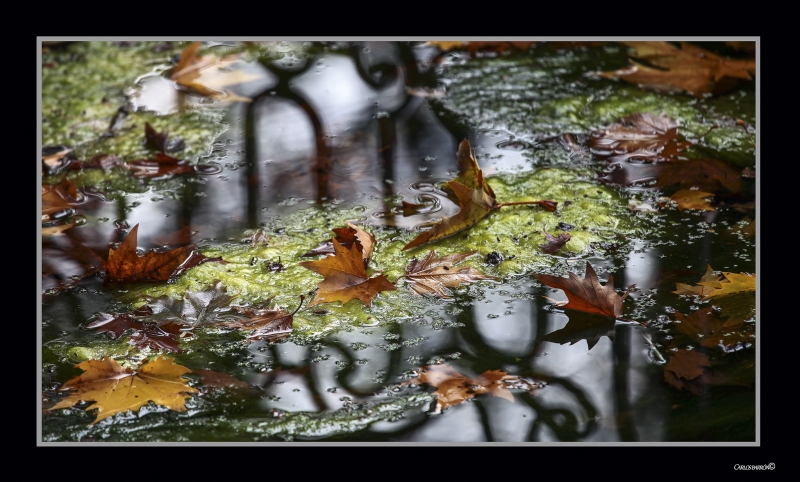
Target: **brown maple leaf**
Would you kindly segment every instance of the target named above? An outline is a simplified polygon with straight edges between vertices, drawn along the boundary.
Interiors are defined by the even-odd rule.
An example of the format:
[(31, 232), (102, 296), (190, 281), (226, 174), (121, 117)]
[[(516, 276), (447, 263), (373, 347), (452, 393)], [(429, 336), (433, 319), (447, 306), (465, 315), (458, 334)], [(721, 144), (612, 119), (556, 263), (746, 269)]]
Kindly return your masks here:
[(400, 385), (408, 385), (414, 383), (426, 383), (437, 388), (433, 395), (437, 398), (436, 411), (437, 413), (451, 406), (459, 404), (480, 394), (489, 393), (495, 396), (503, 398), (513, 403), (514, 399), (512, 394), (505, 384), (503, 380), (516, 380), (517, 378), (499, 370), (489, 370), (473, 378), (466, 377), (447, 365), (440, 364), (421, 367), (417, 372), (417, 380), (404, 382)]
[(676, 322), (673, 326), (681, 333), (690, 337), (697, 343), (707, 348), (722, 347), (726, 351), (739, 345), (752, 344), (754, 339), (753, 335), (740, 331), (743, 324), (742, 320), (737, 320), (733, 323), (720, 319), (716, 311), (712, 306), (694, 311), (689, 315), (684, 315), (679, 312), (675, 312), (675, 318)]
[(323, 242), (316, 248), (302, 255), (304, 257), (314, 256), (322, 254), (334, 254), (333, 239), (339, 242), (342, 247), (349, 248), (355, 244), (362, 256), (365, 266), (367, 265), (374, 249), (375, 239), (373, 235), (365, 231), (352, 223), (348, 222), (348, 227), (337, 228), (333, 229), (336, 236), (330, 240)]
[(450, 297), (445, 289), (482, 280), (496, 280), (497, 278), (481, 273), (470, 266), (454, 267), (465, 259), (477, 253), (476, 251), (449, 255), (437, 258), (435, 251), (431, 250), (429, 254), (420, 261), (415, 258), (407, 265), (404, 277), (408, 280), (409, 286), (415, 293), (422, 295), (424, 294), (446, 298)]
[(537, 245), (540, 247), (548, 254), (555, 254), (570, 240), (572, 236), (567, 233), (562, 233), (557, 236), (554, 236), (548, 233), (544, 232), (546, 243)]
[[(104, 263), (106, 272), (106, 278), (111, 281), (124, 282), (159, 281), (166, 281), (178, 275), (190, 267), (206, 261), (212, 260), (199, 253), (193, 253), (194, 246), (181, 247), (162, 253), (157, 253), (152, 250), (141, 257), (137, 252), (138, 223), (128, 234), (118, 248), (109, 250), (108, 261)], [(216, 262), (222, 260), (215, 258)]]
[(569, 277), (565, 278), (542, 274), (533, 275), (545, 285), (564, 290), (569, 302), (559, 305), (566, 309), (572, 309), (617, 318), (621, 318), (623, 311), (623, 301), (635, 285), (631, 285), (621, 297), (613, 288), (613, 276), (609, 276), (605, 286), (601, 285), (591, 264), (587, 263), (585, 276), (583, 281), (573, 273), (569, 272)]
[(237, 95), (225, 90), (224, 87), (260, 78), (259, 76), (237, 71), (228, 71), (229, 66), (237, 57), (236, 55), (220, 58), (212, 54), (201, 56), (197, 55), (201, 45), (198, 41), (192, 43), (184, 49), (178, 62), (170, 78), (175, 81), (177, 85), (189, 92), (206, 97), (225, 100), (250, 102), (251, 99)]
[(743, 385), (735, 380), (728, 380), (726, 376), (719, 372), (710, 370), (711, 364), (706, 354), (693, 350), (679, 349), (670, 356), (669, 361), (664, 366), (664, 376), (667, 383), (679, 389), (684, 389), (696, 395), (700, 394), (704, 385), (737, 384)]
[(680, 49), (667, 42), (632, 41), (623, 43), (633, 50), (632, 57), (650, 64), (630, 59), (630, 67), (608, 72), (594, 72), (593, 74), (605, 78), (617, 78), (653, 90), (671, 92), (686, 92), (700, 98), (707, 93), (720, 94), (732, 88), (739, 79), (752, 80), (756, 67), (755, 60), (741, 60), (725, 58), (686, 42), (680, 42)]
[(348, 249), (344, 247), (334, 239), (333, 243), (335, 254), (316, 261), (302, 262), (298, 264), (320, 274), (326, 278), (318, 284), (319, 290), (309, 306), (321, 303), (338, 301), (346, 303), (356, 297), (369, 307), (373, 298), (381, 291), (396, 290), (395, 286), (382, 274), (369, 278), (366, 273), (362, 255), (355, 244)]
[(246, 389), (250, 386), (245, 382), (227, 373), (206, 369), (197, 369), (192, 372), (199, 375), (200, 375), (202, 385), (207, 388), (232, 389)]
[(689, 147), (691, 143), (678, 140), (678, 132), (679, 123), (662, 113), (657, 116), (650, 113), (638, 113), (623, 118), (602, 132), (593, 133), (590, 140), (591, 153), (596, 156), (606, 158), (610, 161), (622, 161), (633, 158), (651, 162), (662, 159), (673, 159), (682, 151)]
[(460, 208), (459, 212), (450, 217), (444, 218), (435, 224), (428, 230), (422, 233), (406, 245), (403, 250), (411, 249), (455, 234), (472, 226), (495, 210), (503, 206), (527, 204), (539, 204), (549, 211), (555, 211), (557, 203), (552, 201), (545, 200), (539, 201), (525, 201), (502, 203), (497, 202), (492, 188), (485, 180), (472, 153), (468, 142), (465, 138), (460, 144), (458, 154), (459, 176), (447, 183), (447, 188), (453, 192), (458, 200)]
[(69, 395), (49, 409), (53, 410), (71, 407), (82, 401), (92, 401), (96, 402), (88, 407), (86, 411), (99, 409), (93, 424), (117, 413), (129, 410), (137, 411), (151, 401), (175, 411), (186, 411), (185, 402), (191, 395), (200, 391), (188, 385), (182, 376), (192, 370), (174, 363), (174, 358), (161, 358), (142, 364), (137, 370), (122, 367), (112, 358), (106, 357), (101, 360), (90, 360), (80, 363), (75, 367), (84, 370), (82, 374), (66, 382), (60, 389)]

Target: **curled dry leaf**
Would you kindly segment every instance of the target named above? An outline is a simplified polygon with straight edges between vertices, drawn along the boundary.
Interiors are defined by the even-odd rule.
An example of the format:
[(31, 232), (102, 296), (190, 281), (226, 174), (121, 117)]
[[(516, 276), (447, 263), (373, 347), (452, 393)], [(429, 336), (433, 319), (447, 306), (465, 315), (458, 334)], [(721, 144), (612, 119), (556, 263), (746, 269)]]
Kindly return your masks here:
[(495, 280), (497, 278), (483, 274), (470, 266), (454, 267), (465, 259), (477, 253), (477, 251), (455, 254), (441, 257), (437, 257), (435, 251), (431, 250), (429, 254), (421, 260), (414, 259), (407, 265), (405, 276), (411, 289), (416, 293), (446, 298), (450, 297), (445, 289), (482, 280)]
[(355, 298), (370, 306), (373, 298), (381, 291), (396, 290), (395, 286), (383, 275), (377, 275), (371, 278), (367, 276), (362, 256), (355, 243), (348, 248), (343, 247), (335, 238), (333, 242), (335, 254), (316, 261), (303, 262), (299, 263), (301, 266), (321, 274), (325, 279), (318, 284), (319, 288), (315, 297), (308, 306), (312, 306), (320, 303), (338, 301), (345, 303)]
[(459, 176), (447, 183), (447, 188), (454, 193), (459, 203), (460, 209), (457, 214), (443, 219), (408, 243), (402, 250), (411, 249), (455, 234), (472, 226), (498, 208), (509, 205), (526, 204), (539, 204), (549, 211), (555, 211), (557, 203), (552, 201), (526, 201), (503, 203), (497, 203), (492, 187), (485, 180), (476, 160), (472, 154), (469, 141), (465, 139), (460, 143), (458, 154)]
[(349, 249), (354, 244), (361, 254), (365, 266), (367, 265), (372, 254), (376, 242), (374, 236), (348, 221), (348, 227), (336, 228), (333, 230), (336, 235), (333, 239), (323, 242), (316, 248), (302, 255), (305, 257), (314, 256), (322, 254), (335, 254), (333, 243), (334, 238), (341, 246)]
[(601, 285), (591, 264), (587, 263), (585, 276), (582, 281), (576, 274), (570, 272), (568, 278), (557, 277), (549, 275), (539, 274), (533, 275), (540, 281), (546, 285), (554, 288), (563, 289), (569, 301), (562, 307), (615, 318), (621, 317), (623, 312), (623, 302), (634, 285), (630, 286), (626, 292), (621, 296), (613, 289), (613, 276), (609, 276), (608, 281), (605, 286)]
[(137, 411), (151, 401), (175, 411), (186, 411), (185, 402), (191, 395), (200, 391), (188, 385), (182, 375), (192, 371), (187, 368), (173, 363), (175, 359), (162, 357), (145, 363), (136, 370), (122, 367), (112, 358), (106, 357), (101, 360), (88, 360), (75, 366), (85, 372), (66, 382), (60, 389), (69, 395), (49, 409), (53, 410), (71, 407), (82, 401), (95, 401), (86, 410), (99, 409), (93, 424), (117, 413), (129, 410)]

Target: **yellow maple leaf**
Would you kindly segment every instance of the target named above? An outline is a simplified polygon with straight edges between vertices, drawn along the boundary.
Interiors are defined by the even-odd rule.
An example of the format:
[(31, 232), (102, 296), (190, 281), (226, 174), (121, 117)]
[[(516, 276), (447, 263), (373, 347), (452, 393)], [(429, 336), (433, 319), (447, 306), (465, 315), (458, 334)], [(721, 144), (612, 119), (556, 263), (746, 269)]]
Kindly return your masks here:
[(67, 382), (60, 389), (69, 392), (68, 396), (48, 410), (53, 410), (71, 407), (81, 401), (95, 401), (86, 410), (100, 409), (92, 424), (117, 413), (129, 410), (137, 411), (151, 401), (175, 411), (186, 411), (185, 402), (191, 395), (200, 391), (188, 385), (182, 375), (191, 372), (189, 368), (173, 363), (174, 359), (161, 357), (143, 365), (137, 370), (120, 366), (114, 359), (107, 356), (101, 360), (88, 360), (75, 366), (85, 372)]
[(743, 292), (756, 290), (756, 277), (755, 273), (751, 275), (744, 273), (739, 273), (723, 272), (724, 279), (703, 282), (702, 279), (699, 285), (715, 288), (712, 292), (708, 293), (703, 299), (708, 299), (714, 297), (723, 296)]
[(251, 74), (238, 70), (230, 70), (230, 66), (238, 58), (234, 56), (219, 58), (212, 54), (205, 55), (201, 57), (197, 53), (200, 47), (200, 42), (193, 42), (182, 52), (181, 57), (170, 78), (185, 89), (199, 95), (222, 100), (248, 102), (252, 99), (236, 95), (224, 88), (253, 80), (260, 79), (259, 75)]

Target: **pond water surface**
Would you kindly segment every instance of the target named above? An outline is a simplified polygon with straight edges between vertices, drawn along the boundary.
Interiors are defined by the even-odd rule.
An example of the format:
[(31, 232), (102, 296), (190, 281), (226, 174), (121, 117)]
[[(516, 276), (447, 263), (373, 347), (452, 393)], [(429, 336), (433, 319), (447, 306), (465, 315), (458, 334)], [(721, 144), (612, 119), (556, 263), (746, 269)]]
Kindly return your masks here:
[[(757, 422), (755, 290), (733, 305), (676, 293), (678, 283), (696, 286), (707, 272), (757, 273), (755, 152), (756, 98), (754, 82), (743, 82), (726, 93), (701, 97), (653, 92), (616, 80), (585, 75), (627, 66), (626, 48), (616, 43), (496, 49), (472, 53), (413, 42), (282, 43), (265, 47), (261, 63), (247, 56), (227, 67), (242, 81), (219, 88), (251, 101), (225, 102), (178, 91), (169, 76), (187, 42), (95, 42), (103, 47), (77, 42), (43, 48), (43, 145), (73, 147), (74, 165), (98, 154), (119, 155), (125, 162), (155, 155), (143, 145), (145, 121), (186, 145), (170, 154), (202, 168), (154, 177), (88, 167), (44, 172), (43, 187), (73, 179), (81, 196), (54, 226), (76, 225), (42, 238), (41, 319), (41, 440), (45, 442), (676, 442), (755, 442)], [(195, 244), (210, 257), (220, 256), (231, 263), (227, 287), (241, 305), (278, 304), (292, 313), (305, 295), (290, 337), (248, 341), (242, 333), (211, 324), (180, 340), (178, 353), (129, 345), (130, 330), (115, 338), (86, 326), (106, 314), (130, 313), (143, 305), (140, 295), (180, 297), (183, 290), (199, 290), (223, 265), (210, 261), (191, 269), (172, 284), (113, 285), (90, 254), (103, 258), (137, 226), (139, 254)], [(375, 234), (377, 244), (369, 275), (382, 271), (396, 281), (408, 261), (436, 249), (439, 254), (478, 250), (466, 263), (498, 279), (452, 288), (452, 299), (416, 297), (398, 280), (397, 291), (378, 294), (372, 307), (354, 301), (308, 305), (321, 278), (296, 266), (303, 252), (330, 238), (348, 220)], [(651, 161), (611, 159), (591, 149), (591, 135), (642, 111), (678, 120), (678, 133), (695, 144), (681, 159), (718, 159), (741, 177), (738, 192), (716, 191), (711, 210), (679, 209), (670, 198), (681, 186), (660, 186)], [(186, 379), (197, 391), (179, 412), (154, 403), (98, 421), (86, 401), (72, 408), (49, 409), (66, 395), (58, 388), (82, 372), (77, 363), (109, 356), (130, 367), (162, 354), (191, 370)], [(441, 185), (459, 175), (456, 153), (467, 138), (485, 175), (499, 193), (512, 193), (521, 182), (542, 182), (542, 191), (525, 193), (525, 200), (570, 189), (554, 213), (537, 206), (506, 207), (469, 229), (475, 233), (405, 252), (398, 250), (425, 226), (459, 211)], [(558, 308), (565, 292), (542, 284), (533, 274), (584, 275), (588, 263), (621, 294), (634, 284), (618, 320)], [(71, 119), (51, 86), (82, 68), (90, 70), (106, 50), (145, 60), (127, 65), (128, 88), (101, 81), (86, 103), (98, 112), (93, 122)], [(499, 370), (512, 377), (501, 383), (508, 396), (461, 388), (466, 398), (440, 410), (433, 384), (414, 382), (422, 367), (447, 365), (473, 383), (487, 371)], [(551, 256), (539, 248), (544, 233), (572, 233), (574, 242)], [(271, 238), (262, 255), (252, 255), (253, 233), (260, 228)], [(202, 50), (222, 57), (240, 44), (203, 42)], [(687, 351), (704, 356), (702, 363), (674, 368)], [(418, 214), (402, 215), (401, 201), (427, 204)], [(714, 305), (717, 309), (697, 323), (686, 319)], [(682, 320), (702, 327), (695, 335), (678, 329)], [(601, 216), (615, 225), (570, 225), (565, 219), (597, 224)], [(235, 377), (210, 381), (209, 372)], [(110, 130), (123, 105), (127, 114)], [(720, 44), (723, 54), (738, 53)], [(703, 336), (718, 341), (704, 346)]]

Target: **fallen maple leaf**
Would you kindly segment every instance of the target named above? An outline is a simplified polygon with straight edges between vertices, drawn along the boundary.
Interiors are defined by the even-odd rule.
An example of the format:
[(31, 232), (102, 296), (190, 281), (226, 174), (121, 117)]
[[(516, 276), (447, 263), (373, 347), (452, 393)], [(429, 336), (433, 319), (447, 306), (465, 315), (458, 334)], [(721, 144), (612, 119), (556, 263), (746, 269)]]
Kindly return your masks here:
[(569, 272), (569, 277), (565, 278), (542, 274), (533, 275), (545, 285), (563, 290), (568, 298), (568, 303), (558, 305), (566, 309), (571, 309), (598, 314), (614, 318), (618, 318), (622, 316), (624, 300), (635, 285), (631, 285), (621, 297), (613, 288), (613, 276), (609, 276), (605, 286), (601, 285), (591, 264), (587, 262), (585, 278), (582, 280), (573, 273)]
[[(673, 293), (681, 295), (701, 296), (705, 296), (718, 288), (706, 286), (701, 284), (694, 286), (682, 283), (676, 283), (676, 289)], [(712, 272), (713, 270), (710, 265), (707, 265), (707, 270), (700, 280), (702, 282), (716, 281), (720, 278)]]
[(684, 315), (679, 312), (675, 312), (675, 327), (679, 332), (692, 338), (697, 343), (708, 348), (721, 347), (727, 351), (741, 345), (752, 344), (754, 340), (752, 334), (739, 331), (743, 324), (740, 319), (733, 323), (718, 318), (717, 311), (712, 307), (698, 309), (689, 315)]
[(137, 411), (151, 401), (175, 411), (186, 411), (185, 402), (191, 395), (200, 391), (188, 385), (181, 376), (192, 371), (188, 368), (173, 363), (175, 359), (160, 357), (156, 360), (145, 363), (136, 370), (121, 367), (114, 359), (107, 356), (101, 360), (90, 360), (80, 363), (75, 367), (84, 370), (82, 374), (66, 382), (59, 390), (68, 392), (68, 396), (49, 409), (52, 410), (71, 407), (82, 401), (95, 401), (86, 410), (100, 409), (93, 424), (112, 415), (129, 410)]
[(375, 239), (373, 235), (365, 231), (352, 223), (349, 222), (347, 227), (333, 229), (336, 236), (332, 239), (322, 243), (316, 248), (302, 255), (305, 257), (323, 254), (334, 254), (333, 239), (337, 241), (344, 247), (348, 248), (355, 244), (362, 256), (365, 266), (367, 265), (374, 249)]
[(630, 66), (616, 71), (591, 73), (604, 78), (617, 78), (653, 90), (671, 92), (687, 92), (699, 98), (708, 93), (720, 94), (732, 88), (739, 79), (751, 80), (756, 68), (755, 60), (741, 60), (725, 58), (685, 42), (680, 43), (681, 49), (667, 42), (631, 41), (622, 43), (633, 49), (632, 57), (648, 62), (649, 66), (629, 58)]
[(123, 164), (125, 168), (129, 170), (137, 177), (146, 177), (151, 178), (168, 176), (187, 173), (195, 171), (195, 167), (186, 161), (175, 158), (162, 152), (155, 153), (155, 159), (144, 159), (127, 161)]
[(266, 339), (271, 341), (288, 336), (293, 331), (293, 316), (300, 308), (305, 297), (301, 295), (301, 300), (300, 304), (294, 312), (290, 313), (276, 305), (271, 309), (242, 307), (236, 306), (233, 308), (241, 314), (247, 317), (242, 320), (238, 319), (233, 321), (228, 321), (220, 322), (218, 325), (243, 330), (253, 330), (253, 333), (248, 336), (248, 340), (257, 340)]
[(408, 280), (409, 286), (415, 293), (450, 298), (444, 288), (450, 288), (480, 280), (496, 280), (496, 278), (479, 272), (470, 266), (464, 266), (458, 268), (454, 267), (468, 257), (474, 255), (477, 251), (455, 254), (436, 258), (435, 250), (431, 250), (429, 254), (420, 261), (415, 258), (407, 265), (404, 277)]
[(639, 159), (651, 162), (660, 159), (673, 159), (682, 151), (689, 147), (691, 143), (679, 140), (677, 131), (679, 126), (678, 122), (663, 114), (656, 116), (651, 113), (637, 113), (621, 119), (616, 123), (601, 132), (593, 133), (590, 140), (590, 146), (593, 155), (606, 158), (610, 161), (622, 161), (633, 158)]
[(489, 393), (495, 396), (503, 398), (513, 403), (514, 399), (512, 393), (504, 384), (504, 380), (518, 379), (500, 370), (492, 370), (486, 371), (474, 378), (469, 378), (459, 373), (450, 366), (446, 365), (429, 365), (418, 369), (416, 381), (407, 381), (400, 385), (407, 385), (413, 383), (426, 383), (437, 388), (433, 395), (437, 398), (436, 409), (437, 413), (451, 406), (459, 404), (480, 394)]
[(683, 211), (689, 209), (705, 211), (715, 211), (708, 201), (709, 196), (713, 198), (714, 194), (697, 190), (684, 189), (674, 193), (671, 197), (677, 204), (679, 210)]
[(572, 236), (567, 233), (562, 233), (557, 236), (552, 236), (551, 234), (544, 232), (546, 243), (537, 245), (540, 247), (548, 254), (555, 254), (570, 240)]
[(362, 255), (355, 244), (348, 249), (342, 246), (335, 238), (333, 244), (335, 254), (316, 261), (302, 262), (298, 264), (320, 274), (326, 278), (318, 284), (319, 289), (315, 297), (308, 306), (312, 306), (320, 303), (338, 301), (346, 303), (354, 298), (358, 299), (368, 306), (372, 305), (371, 300), (381, 291), (396, 290), (395, 286), (383, 275), (377, 275), (371, 278), (367, 277)]
[(485, 180), (471, 151), (468, 140), (464, 139), (460, 144), (458, 154), (459, 176), (455, 179), (448, 182), (447, 186), (456, 196), (459, 202), (460, 209), (458, 213), (450, 217), (444, 218), (435, 224), (428, 230), (422, 233), (406, 245), (402, 250), (406, 250), (450, 236), (468, 228), (475, 224), (493, 211), (503, 206), (527, 204), (539, 204), (549, 211), (555, 211), (557, 203), (552, 201), (525, 201), (502, 203), (497, 202), (492, 188)]
[(599, 178), (600, 181), (627, 186), (641, 185), (652, 182), (658, 188), (665, 188), (675, 186), (682, 188), (697, 188), (701, 190), (718, 194), (734, 194), (741, 193), (743, 189), (742, 170), (717, 159), (705, 158), (704, 159), (676, 160), (654, 164), (612, 163), (613, 169)]
[(713, 297), (717, 297), (752, 291), (756, 290), (756, 274), (723, 272), (721, 276), (714, 274), (709, 264), (706, 272), (695, 287), (681, 283), (676, 283), (676, 289), (673, 293), (680, 294), (699, 295), (703, 296), (703, 300), (707, 300)]
[(199, 253), (194, 253), (194, 246), (181, 247), (162, 253), (157, 253), (152, 250), (141, 257), (137, 252), (138, 223), (128, 234), (118, 248), (109, 250), (108, 261), (104, 262), (107, 280), (120, 282), (165, 281), (177, 276), (187, 269), (203, 262), (212, 261), (222, 261), (221, 258), (207, 258)]
[(178, 63), (174, 69), (171, 78), (178, 85), (189, 91), (202, 96), (225, 100), (250, 102), (251, 99), (234, 94), (223, 89), (223, 87), (258, 79), (259, 76), (238, 72), (222, 72), (238, 57), (232, 56), (221, 59), (212, 54), (199, 57), (200, 42), (194, 42), (183, 50)]
[(200, 375), (202, 386), (209, 388), (236, 389), (246, 389), (250, 386), (245, 382), (229, 374), (208, 369), (198, 369), (193, 371), (193, 373)]

